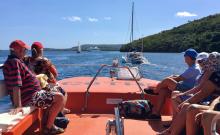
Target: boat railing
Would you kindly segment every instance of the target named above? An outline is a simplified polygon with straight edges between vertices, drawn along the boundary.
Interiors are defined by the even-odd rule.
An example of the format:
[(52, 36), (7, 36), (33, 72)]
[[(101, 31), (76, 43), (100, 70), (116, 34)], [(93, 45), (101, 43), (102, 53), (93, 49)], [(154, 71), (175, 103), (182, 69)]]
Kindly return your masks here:
[(123, 118), (120, 117), (119, 109), (117, 107), (113, 110), (115, 110), (115, 115), (116, 129), (117, 135), (124, 135), (124, 122)]
[(124, 118), (122, 117), (120, 117), (120, 115), (118, 107), (115, 107), (114, 110), (115, 114), (115, 118), (113, 119), (109, 119), (106, 124), (106, 135), (124, 135)]
[(93, 78), (90, 82), (87, 88), (85, 95), (85, 103), (83, 109), (82, 107), (82, 111), (85, 111), (87, 109), (88, 105), (88, 98), (90, 93), (89, 92), (90, 89), (95, 80), (100, 73), (105, 67), (112, 68), (118, 68), (127, 69), (131, 75), (133, 79), (136, 83), (141, 93), (141, 99), (144, 99), (144, 92), (139, 83), (137, 79), (132, 72), (128, 66), (118, 66), (116, 67), (112, 65), (108, 65), (105, 64), (101, 65), (101, 66)]

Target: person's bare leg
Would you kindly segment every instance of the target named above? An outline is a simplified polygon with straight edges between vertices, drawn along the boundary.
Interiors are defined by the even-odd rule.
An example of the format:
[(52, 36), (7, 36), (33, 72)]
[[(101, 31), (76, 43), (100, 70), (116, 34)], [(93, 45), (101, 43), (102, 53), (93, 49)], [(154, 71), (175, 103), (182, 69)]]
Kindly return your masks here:
[(171, 135), (179, 135), (181, 133), (185, 126), (186, 120), (186, 115), (187, 109), (189, 105), (190, 104), (186, 103), (181, 110), (177, 115), (175, 118), (175, 120), (174, 118), (170, 127)]
[[(205, 135), (211, 135), (211, 125), (212, 121), (215, 116), (220, 114), (220, 112), (214, 111), (205, 111), (207, 112), (203, 112), (201, 120), (201, 122), (203, 129)], [(217, 124), (217, 127), (219, 127), (219, 124)]]
[(171, 91), (162, 89), (162, 90), (159, 91), (158, 99), (156, 104), (153, 108), (152, 113), (153, 114), (159, 115), (163, 106), (164, 102), (165, 104), (166, 99), (171, 93)]
[(187, 109), (189, 105), (190, 104), (186, 103), (181, 110), (177, 115), (177, 117), (173, 118), (172, 122), (169, 128), (159, 133), (159, 135), (162, 134), (162, 135), (164, 134), (175, 135), (179, 135), (183, 129), (185, 125), (186, 113)]
[(158, 92), (162, 89), (168, 89), (173, 91), (174, 90), (175, 90), (177, 83), (174, 79), (170, 78), (166, 78), (159, 83), (154, 91), (156, 93), (160, 93)]
[(67, 92), (64, 97), (64, 103), (62, 111), (64, 115), (65, 114), (70, 113), (70, 111), (67, 107), (66, 109), (65, 107), (67, 100), (67, 96), (68, 98)]
[(61, 110), (63, 106), (64, 100), (64, 96), (60, 93), (56, 92), (54, 96), (54, 99), (52, 104), (50, 108), (49, 109), (49, 113), (46, 127), (49, 129), (53, 126), (54, 121), (57, 115)]
[(172, 103), (173, 114), (173, 118), (175, 118), (177, 112), (177, 108), (180, 103), (181, 103), (181, 99), (180, 99), (175, 96), (181, 92), (179, 91), (173, 91), (172, 94), (171, 98), (172, 100), (171, 99)]
[(206, 110), (210, 107), (208, 106), (201, 105), (195, 104), (191, 105), (190, 105), (187, 110), (186, 121), (186, 131), (187, 135), (196, 135), (197, 131), (198, 133), (199, 126), (196, 121), (195, 119), (197, 114), (199, 113), (203, 110)]

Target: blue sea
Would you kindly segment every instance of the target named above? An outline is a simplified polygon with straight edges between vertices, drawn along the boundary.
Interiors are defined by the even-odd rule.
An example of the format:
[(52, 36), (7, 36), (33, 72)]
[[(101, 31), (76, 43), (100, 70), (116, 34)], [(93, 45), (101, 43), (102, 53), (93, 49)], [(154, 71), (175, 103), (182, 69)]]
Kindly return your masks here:
[[(81, 76), (94, 76), (99, 68), (101, 64), (110, 64), (111, 66), (113, 58), (117, 58), (120, 60), (121, 56), (127, 54), (116, 51), (105, 51), (87, 52), (77, 53), (73, 51), (45, 51), (44, 54), (45, 57), (49, 58), (52, 62), (57, 68), (59, 75), (58, 80), (60, 80), (65, 78)], [(144, 56), (148, 59), (150, 63), (149, 64), (145, 64), (139, 65), (139, 67), (144, 78), (147, 78), (157, 80), (161, 80), (165, 77), (174, 74), (181, 74), (184, 70), (186, 68), (186, 64), (184, 62), (183, 54), (181, 53), (144, 53)], [(9, 51), (0, 51), (0, 64), (4, 62), (7, 58)], [(105, 69), (100, 75), (101, 76), (109, 76), (109, 69)], [(3, 77), (2, 70), (0, 68), (0, 78), (2, 81)], [(6, 101), (4, 100), (5, 101), (0, 100), (0, 105), (3, 102), (7, 102), (8, 98)]]

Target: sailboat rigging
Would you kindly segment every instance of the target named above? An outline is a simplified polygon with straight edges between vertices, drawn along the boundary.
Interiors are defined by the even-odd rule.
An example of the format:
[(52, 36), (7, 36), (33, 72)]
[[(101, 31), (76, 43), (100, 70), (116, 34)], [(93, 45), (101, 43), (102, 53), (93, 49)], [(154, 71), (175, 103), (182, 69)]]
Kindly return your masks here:
[(77, 53), (81, 53), (81, 46), (78, 41), (78, 46)]
[[(137, 64), (148, 63), (148, 60), (144, 57), (143, 52), (143, 37), (142, 39), (142, 47), (141, 52), (137, 52), (136, 50), (132, 50), (132, 52), (128, 52), (126, 56), (122, 56), (122, 62), (125, 63)], [(132, 4), (132, 13), (131, 13), (132, 15), (131, 20), (132, 18), (131, 23), (131, 29), (130, 38), (130, 42), (131, 46), (134, 46), (134, 41), (133, 43), (134, 39), (134, 1)]]

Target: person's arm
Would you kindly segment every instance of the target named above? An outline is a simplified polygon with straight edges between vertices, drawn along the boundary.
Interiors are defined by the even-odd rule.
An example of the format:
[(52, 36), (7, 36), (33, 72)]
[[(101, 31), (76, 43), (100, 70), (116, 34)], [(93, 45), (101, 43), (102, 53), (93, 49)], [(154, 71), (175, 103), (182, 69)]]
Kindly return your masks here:
[(199, 92), (199, 90), (203, 87), (204, 83), (208, 80), (212, 72), (208, 72), (208, 70), (202, 77), (200, 83), (198, 84), (199, 85), (183, 93), (183, 95), (191, 94), (195, 94), (195, 93)]
[(181, 94), (184, 95), (194, 94), (197, 93), (199, 91), (198, 87), (195, 87)]
[(210, 95), (216, 90), (214, 89), (203, 89), (208, 87), (205, 85), (209, 85), (205, 83), (207, 83), (207, 81), (212, 73), (213, 72), (209, 72), (207, 71), (204, 75), (200, 83), (197, 87), (194, 88), (198, 90), (198, 91), (195, 95), (185, 101), (178, 106), (178, 110), (180, 110), (182, 107), (184, 103), (188, 103), (192, 104), (200, 102), (200, 101)]
[(11, 109), (10, 114), (14, 115), (20, 112), (24, 113), (23, 112), (21, 101), (21, 94), (20, 87), (14, 87), (13, 90), (13, 100), (12, 98), (13, 102), (13, 107), (15, 108)]
[(44, 63), (46, 64), (44, 64), (47, 69), (47, 71), (48, 69), (50, 73), (51, 72), (56, 79), (58, 75), (56, 68), (50, 60), (46, 58), (44, 58)]
[(49, 68), (49, 70), (53, 75), (56, 79), (58, 75), (58, 74), (56, 69), (54, 65), (52, 64)]
[(18, 87), (14, 87), (13, 90), (13, 104), (15, 108), (23, 106), (21, 104), (21, 95), (20, 88)]
[(218, 97), (214, 100), (213, 101), (210, 106), (209, 109), (210, 110), (214, 110), (215, 105), (220, 102), (220, 96)]
[(12, 91), (11, 97), (12, 96), (13, 109), (11, 109), (10, 114), (17, 114), (19, 112), (23, 112), (22, 108), (21, 99), (21, 92), (20, 88), (22, 85), (22, 77), (21, 77), (23, 72), (21, 72), (21, 70), (19, 60), (15, 59), (9, 61), (7, 61), (5, 65), (6, 65), (3, 70), (4, 78), (5, 82), (8, 82), (13, 87), (9, 89), (13, 90)]
[(200, 102), (201, 100), (207, 97), (212, 94), (215, 90), (216, 89), (211, 89), (207, 90), (202, 90), (198, 92), (192, 97), (189, 99), (185, 101), (188, 102), (192, 104)]

